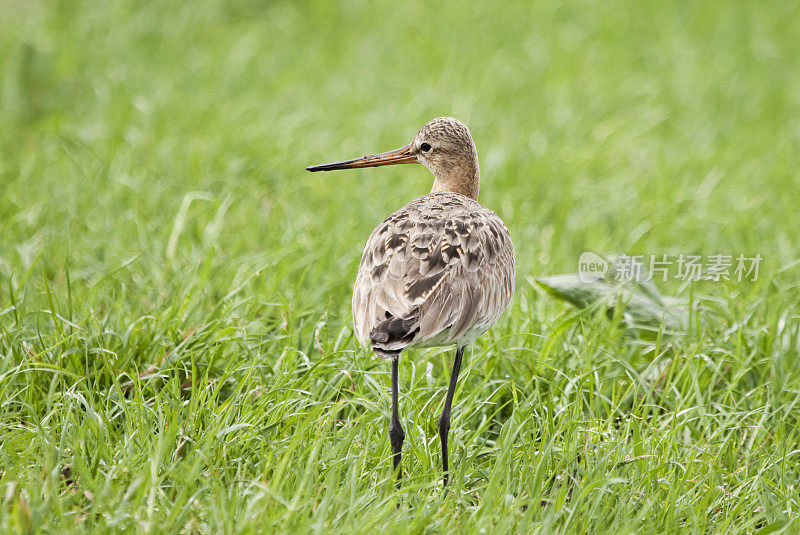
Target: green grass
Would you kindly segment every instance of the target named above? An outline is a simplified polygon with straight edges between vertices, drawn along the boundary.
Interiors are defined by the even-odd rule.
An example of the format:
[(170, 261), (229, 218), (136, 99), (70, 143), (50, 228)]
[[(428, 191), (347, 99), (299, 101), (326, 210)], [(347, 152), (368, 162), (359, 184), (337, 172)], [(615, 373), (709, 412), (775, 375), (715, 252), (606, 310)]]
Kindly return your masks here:
[[(800, 527), (800, 210), (800, 11), (793, 2), (526, 2), (478, 5), (444, 2), (100, 2), (6, 0), (0, 29), (0, 532), (394, 532), (739, 533), (797, 532)], [(350, 289), (364, 241), (377, 221), (430, 188), (431, 176), (420, 165), (313, 175), (304, 166), (389, 149), (408, 142), (423, 122), (440, 115), (455, 115), (471, 127), (482, 162), (482, 202), (506, 220), (516, 244), (518, 285), (512, 305), (496, 326), (466, 353), (450, 434), (454, 485), (442, 495), (437, 425), (453, 355), (442, 350), (413, 350), (401, 358), (401, 409), (406, 432), (403, 488), (393, 488), (388, 435), (389, 367), (355, 342), (349, 318)], [(532, 283), (536, 276), (575, 271), (584, 250), (633, 254), (762, 254), (758, 281), (661, 285), (664, 291), (695, 303), (688, 332), (644, 341), (595, 310), (579, 311), (550, 298)]]

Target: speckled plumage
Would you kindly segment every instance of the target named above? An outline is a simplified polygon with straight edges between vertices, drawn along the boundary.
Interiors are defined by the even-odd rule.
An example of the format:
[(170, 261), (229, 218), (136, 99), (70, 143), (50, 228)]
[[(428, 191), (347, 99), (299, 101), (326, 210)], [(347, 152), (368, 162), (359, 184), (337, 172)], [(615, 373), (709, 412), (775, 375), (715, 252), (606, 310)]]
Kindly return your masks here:
[(384, 220), (373, 232), (367, 241), (354, 287), (352, 306), (357, 338), (363, 343), (369, 343), (380, 356), (391, 356), (411, 346), (423, 347), (454, 344), (468, 345), (495, 323), (508, 304), (514, 289), (514, 250), (507, 228), (497, 215), (476, 201), (458, 193), (434, 192), (413, 201)]

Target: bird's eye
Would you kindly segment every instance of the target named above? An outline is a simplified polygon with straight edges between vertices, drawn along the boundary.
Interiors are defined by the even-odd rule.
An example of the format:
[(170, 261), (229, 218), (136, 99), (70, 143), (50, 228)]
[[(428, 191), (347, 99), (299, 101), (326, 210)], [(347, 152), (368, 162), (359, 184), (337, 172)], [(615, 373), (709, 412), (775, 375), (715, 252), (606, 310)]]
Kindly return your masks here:
[(422, 143), (420, 146), (420, 150), (424, 153), (426, 153), (430, 152), (431, 148), (432, 148), (430, 144), (426, 143)]

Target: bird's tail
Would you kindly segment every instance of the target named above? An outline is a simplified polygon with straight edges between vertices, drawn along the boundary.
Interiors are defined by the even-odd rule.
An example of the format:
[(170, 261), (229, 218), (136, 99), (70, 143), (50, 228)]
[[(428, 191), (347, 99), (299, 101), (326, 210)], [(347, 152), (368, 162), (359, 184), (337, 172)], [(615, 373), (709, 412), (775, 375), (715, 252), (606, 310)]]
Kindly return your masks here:
[(412, 343), (417, 336), (420, 330), (418, 312), (417, 309), (410, 314), (400, 318), (390, 315), (387, 311), (387, 318), (376, 326), (370, 333), (370, 343), (375, 353), (384, 358), (390, 358), (395, 357)]

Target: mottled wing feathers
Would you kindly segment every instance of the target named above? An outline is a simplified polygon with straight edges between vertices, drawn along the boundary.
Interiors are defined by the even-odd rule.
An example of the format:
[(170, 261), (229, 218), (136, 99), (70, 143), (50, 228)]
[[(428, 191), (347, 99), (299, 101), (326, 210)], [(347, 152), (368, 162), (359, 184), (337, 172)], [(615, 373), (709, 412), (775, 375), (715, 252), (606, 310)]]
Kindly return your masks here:
[(378, 353), (384, 356), (394, 355), (411, 345), (421, 346), (469, 343), (492, 325), (506, 307), (514, 289), (514, 253), (508, 230), (498, 216), (475, 201), (457, 193), (438, 192), (422, 196), (391, 215), (378, 226), (367, 241), (354, 288), (353, 299), (353, 313), (357, 337), (364, 343), (368, 341)]

